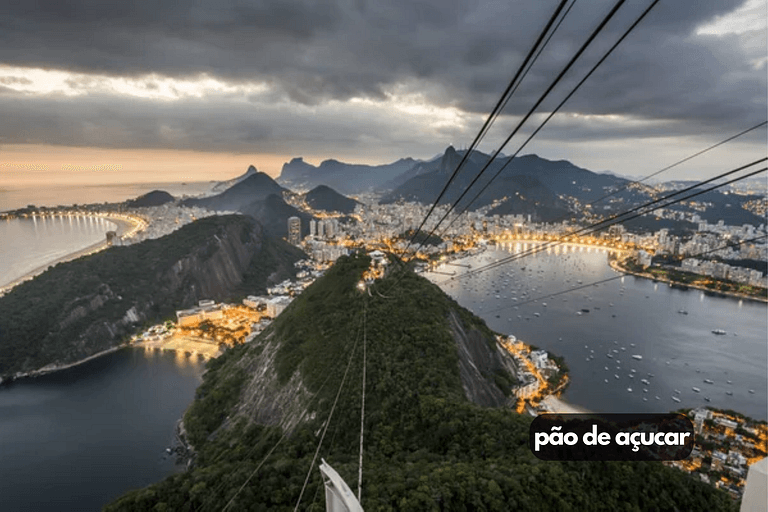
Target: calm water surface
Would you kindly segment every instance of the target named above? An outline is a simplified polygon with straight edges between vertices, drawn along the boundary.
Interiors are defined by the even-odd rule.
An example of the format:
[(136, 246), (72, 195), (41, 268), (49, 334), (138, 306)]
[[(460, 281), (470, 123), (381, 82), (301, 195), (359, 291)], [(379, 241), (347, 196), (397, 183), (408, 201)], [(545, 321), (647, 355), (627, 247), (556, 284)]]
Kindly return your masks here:
[(153, 190), (163, 190), (177, 197), (197, 195), (209, 191), (214, 182), (189, 182), (187, 183), (142, 183), (83, 185), (78, 186), (22, 187), (0, 187), (0, 212), (18, 209), (30, 205), (51, 207), (78, 204), (108, 203), (119, 202), (135, 198)]
[(38, 268), (59, 258), (104, 241), (108, 231), (116, 230), (116, 224), (99, 217), (75, 216), (77, 217), (28, 218), (0, 220), (0, 287)]
[(175, 424), (193, 399), (195, 390), (201, 381), (204, 363), (191, 360), (182, 354), (145, 352), (139, 349), (125, 349), (74, 368), (36, 379), (23, 380), (0, 389), (0, 510), (58, 511), (65, 510), (95, 511), (128, 490), (147, 486), (180, 469), (164, 450), (173, 443)]
[[(516, 304), (575, 287), (619, 275), (607, 266), (607, 253), (562, 247), (530, 256), (472, 277), (450, 281), (447, 275), (433, 274), (428, 276), (460, 303), (480, 316), (496, 331), (514, 335), (526, 342), (564, 356), (570, 369), (571, 383), (564, 396), (565, 400), (597, 412), (656, 412), (703, 405), (732, 409), (757, 419), (766, 419), (768, 414), (768, 309), (765, 304), (707, 295), (697, 290), (680, 290), (649, 280), (628, 276), (603, 284), (521, 305)], [(512, 244), (501, 250), (490, 250), (457, 262), (475, 268), (524, 249), (523, 244)], [(461, 274), (469, 269), (446, 264), (440, 271)], [(728, 333), (720, 337), (711, 332), (721, 328)], [(633, 359), (631, 355), (640, 355), (642, 360)], [(647, 386), (640, 379), (649, 380)]]

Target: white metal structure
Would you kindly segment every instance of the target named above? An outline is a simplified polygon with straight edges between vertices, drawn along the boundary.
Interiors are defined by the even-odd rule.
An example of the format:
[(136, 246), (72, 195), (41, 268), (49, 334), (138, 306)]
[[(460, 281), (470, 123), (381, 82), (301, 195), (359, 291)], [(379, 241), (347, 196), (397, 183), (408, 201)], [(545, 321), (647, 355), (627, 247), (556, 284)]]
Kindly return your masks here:
[(320, 470), (323, 476), (326, 494), (326, 512), (363, 512), (361, 505), (349, 487), (336, 471), (321, 458)]

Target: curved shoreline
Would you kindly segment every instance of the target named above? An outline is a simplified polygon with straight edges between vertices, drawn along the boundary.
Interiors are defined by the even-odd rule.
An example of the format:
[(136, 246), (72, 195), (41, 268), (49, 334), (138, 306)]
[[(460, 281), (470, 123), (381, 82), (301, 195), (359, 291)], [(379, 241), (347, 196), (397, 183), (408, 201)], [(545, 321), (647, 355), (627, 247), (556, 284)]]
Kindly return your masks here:
[(28, 372), (14, 375), (14, 379), (39, 377), (45, 375), (72, 368), (81, 365), (90, 361), (117, 351), (130, 346), (131, 345), (125, 343), (96, 353), (83, 359), (70, 363), (57, 365), (53, 364)]
[(608, 263), (613, 270), (626, 274), (659, 282), (667, 283), (672, 286), (681, 286), (715, 294), (723, 295), (732, 298), (743, 300), (748, 300), (768, 304), (768, 299), (761, 297), (743, 294), (736, 292), (716, 290), (694, 284), (682, 283), (665, 278), (656, 276), (650, 274), (637, 272), (626, 269), (620, 265), (617, 260), (612, 260)]
[[(12, 288), (45, 272), (47, 269), (60, 263), (71, 261), (80, 257), (102, 251), (108, 247), (106, 240), (102, 240), (78, 250), (67, 254), (50, 261), (27, 272), (23, 275), (1, 286), (0, 287), (0, 296), (9, 292)], [(96, 215), (92, 217), (102, 217), (109, 221), (114, 223), (117, 227), (116, 231), (118, 235), (128, 232), (139, 225), (138, 221), (131, 222), (123, 218), (115, 218), (108, 215)]]

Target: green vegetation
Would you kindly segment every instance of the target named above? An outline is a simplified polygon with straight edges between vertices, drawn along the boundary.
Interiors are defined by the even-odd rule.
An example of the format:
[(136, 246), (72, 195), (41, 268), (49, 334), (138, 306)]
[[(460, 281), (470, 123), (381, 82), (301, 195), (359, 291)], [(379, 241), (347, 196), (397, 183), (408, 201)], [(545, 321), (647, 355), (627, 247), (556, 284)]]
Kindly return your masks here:
[[(106, 507), (106, 511), (219, 510), (234, 497), (230, 510), (293, 510), (349, 360), (350, 368), (320, 453), (354, 489), (357, 477), (362, 365), (362, 323), (364, 317), (367, 361), (366, 423), (362, 503), (366, 511), (495, 510), (736, 510), (729, 497), (679, 471), (654, 463), (563, 463), (538, 461), (528, 447), (530, 418), (504, 408), (483, 408), (466, 400), (459, 371), (459, 354), (447, 320), (452, 311), (461, 311), (463, 328), (479, 334), (465, 319), (480, 323), (432, 284), (412, 273), (385, 278), (374, 286), (370, 295), (355, 288), (369, 260), (366, 256), (341, 258), (325, 277), (315, 282), (255, 341), (232, 350), (210, 365), (200, 395), (185, 418), (198, 454), (194, 468), (145, 489), (133, 491)], [(307, 402), (308, 418), (282, 440), (280, 428), (253, 424), (241, 388), (242, 369), (248, 368), (267, 340), (281, 340), (275, 363), (281, 380), (287, 381), (297, 370), (314, 397)], [(315, 465), (299, 510), (325, 511), (321, 478)], [(510, 376), (497, 372), (491, 380), (508, 387)]]
[[(547, 381), (552, 390), (557, 390), (569, 373), (569, 368), (563, 357), (555, 355), (550, 352), (547, 356), (555, 362), (559, 368), (559, 371), (550, 377)], [(568, 381), (561, 391), (564, 391), (570, 381)]]
[(644, 274), (653, 278), (670, 280), (671, 282), (683, 285), (691, 285), (702, 286), (714, 292), (729, 292), (738, 293), (762, 299), (766, 299), (766, 289), (728, 280), (722, 280), (667, 267), (652, 266), (645, 268), (641, 266), (634, 260), (627, 260), (621, 265), (629, 271)]
[(226, 418), (226, 413), (236, 402), (242, 386), (246, 379), (246, 373), (232, 364), (243, 350), (241, 345), (226, 351), (227, 352), (220, 357), (211, 361), (208, 366), (209, 371), (215, 371), (227, 365), (226, 371), (221, 372), (226, 376), (220, 380), (212, 379), (206, 379), (196, 391), (195, 401), (185, 414), (185, 425), (190, 441), (193, 445), (202, 445), (211, 433), (215, 431)]
[[(124, 247), (113, 247), (95, 254), (57, 265), (36, 278), (16, 287), (0, 300), (0, 376), (36, 369), (56, 361), (75, 361), (118, 344), (140, 327), (175, 318), (175, 310), (189, 307), (202, 298), (222, 299), (264, 291), (269, 279), (281, 280), (293, 274), (292, 263), (304, 254), (279, 240), (262, 237), (251, 219), (243, 216), (224, 216), (201, 219), (167, 236)], [(233, 282), (230, 274), (218, 271), (217, 254), (224, 251), (221, 239), (238, 246), (243, 253), (252, 252), (250, 264), (244, 266), (242, 283)], [(123, 320), (131, 309), (140, 320), (138, 325)], [(201, 290), (211, 290), (212, 297), (197, 297)]]

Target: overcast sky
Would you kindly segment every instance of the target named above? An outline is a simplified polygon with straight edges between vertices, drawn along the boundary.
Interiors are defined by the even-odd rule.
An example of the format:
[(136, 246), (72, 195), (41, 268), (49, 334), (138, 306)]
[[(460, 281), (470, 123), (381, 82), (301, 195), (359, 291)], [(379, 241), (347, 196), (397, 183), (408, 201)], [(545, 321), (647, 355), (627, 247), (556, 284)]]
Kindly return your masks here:
[[(36, 2), (4, 2), (0, 10), (0, 160), (0, 185), (48, 180), (141, 181), (223, 179), (243, 173), (250, 162), (273, 176), (294, 155), (316, 164), (327, 157), (350, 162), (384, 163), (408, 156), (427, 159), (443, 151), (448, 144), (467, 147), (558, 3), (554, 0), (326, 0), (219, 0), (127, 2), (123, 0), (43, 0)], [(550, 159), (567, 159), (592, 170), (642, 176), (767, 119), (766, 0), (662, 0), (525, 150)], [(613, 0), (578, 1), (482, 145), (487, 152), (497, 147), (613, 5)], [(545, 113), (555, 106), (651, 1), (629, 0), (539, 110)], [(668, 174), (670, 178), (706, 177), (766, 155), (765, 128)], [(81, 172), (61, 170), (63, 165), (120, 165), (122, 170)], [(49, 175), (20, 167), (25, 164), (48, 165)], [(516, 137), (504, 153), (512, 153), (525, 138)]]

